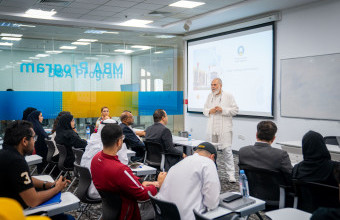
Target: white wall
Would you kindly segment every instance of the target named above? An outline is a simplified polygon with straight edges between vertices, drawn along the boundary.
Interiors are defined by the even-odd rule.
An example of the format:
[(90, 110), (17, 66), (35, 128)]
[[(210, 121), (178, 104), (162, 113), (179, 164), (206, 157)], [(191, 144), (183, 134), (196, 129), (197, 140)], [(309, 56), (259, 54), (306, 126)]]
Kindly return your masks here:
[[(298, 8), (282, 11), (282, 19), (276, 23), (276, 46), (275, 79), (275, 92), (274, 113), (275, 117), (274, 121), (278, 127), (278, 131), (276, 141), (301, 140), (303, 135), (309, 130), (315, 130), (325, 136), (332, 135), (340, 135), (340, 121), (334, 121), (286, 118), (280, 116), (280, 60), (290, 58), (319, 55), (334, 53), (340, 53), (340, 45), (339, 41), (340, 31), (339, 25), (340, 17), (340, 1), (325, 1)], [(238, 151), (240, 147), (255, 143), (256, 124), (263, 119), (245, 118), (240, 118), (236, 117), (233, 121), (234, 125), (233, 130), (233, 149)], [(200, 139), (204, 139), (207, 120), (203, 115), (199, 114), (185, 113), (185, 130), (190, 131), (193, 138)]]

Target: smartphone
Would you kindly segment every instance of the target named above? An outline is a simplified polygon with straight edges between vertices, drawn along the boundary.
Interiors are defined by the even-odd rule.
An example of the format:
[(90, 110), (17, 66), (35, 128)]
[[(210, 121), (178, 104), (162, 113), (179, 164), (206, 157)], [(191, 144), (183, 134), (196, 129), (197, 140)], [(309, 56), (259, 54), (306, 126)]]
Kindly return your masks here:
[(232, 195), (227, 197), (223, 199), (223, 202), (229, 203), (235, 200), (242, 198), (242, 195), (238, 194), (234, 194)]

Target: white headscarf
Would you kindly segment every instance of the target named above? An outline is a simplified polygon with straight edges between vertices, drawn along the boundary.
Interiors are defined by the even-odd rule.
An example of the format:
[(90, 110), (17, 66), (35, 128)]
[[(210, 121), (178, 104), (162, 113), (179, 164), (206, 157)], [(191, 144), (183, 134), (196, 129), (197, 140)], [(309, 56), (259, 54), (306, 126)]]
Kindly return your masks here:
[[(103, 146), (101, 138), (101, 132), (105, 124), (114, 123), (118, 123), (114, 120), (110, 119), (105, 119), (103, 123), (99, 125), (97, 133), (93, 133), (91, 136), (87, 146), (86, 145), (85, 151), (82, 157), (81, 164), (81, 166), (87, 167), (90, 171), (91, 169), (91, 162), (94, 156), (103, 149)], [(117, 153), (118, 158), (120, 162), (126, 165), (128, 164), (127, 149), (126, 145), (127, 144), (123, 143), (122, 147)], [(96, 199), (100, 198), (99, 194), (92, 182), (88, 190), (88, 196), (91, 198)]]

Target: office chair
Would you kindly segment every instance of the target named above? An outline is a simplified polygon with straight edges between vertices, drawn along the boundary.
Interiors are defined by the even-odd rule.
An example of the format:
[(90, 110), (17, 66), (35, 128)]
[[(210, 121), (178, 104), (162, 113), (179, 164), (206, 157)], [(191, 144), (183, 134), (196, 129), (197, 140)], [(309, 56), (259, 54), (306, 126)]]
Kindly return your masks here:
[(325, 143), (327, 144), (334, 145), (338, 145), (339, 147), (339, 141), (338, 141), (340, 138), (340, 137), (336, 136), (325, 136), (324, 139)]
[(150, 191), (148, 191), (148, 195), (150, 196), (150, 199), (154, 209), (156, 217), (156, 219), (169, 220), (179, 220), (181, 219), (180, 216), (177, 206), (173, 203), (165, 201), (158, 199), (153, 196), (152, 195)]
[[(58, 179), (60, 175), (64, 172), (64, 177), (66, 177), (68, 173), (73, 171), (75, 169), (71, 167), (65, 167), (64, 164), (65, 160), (67, 156), (67, 151), (65, 146), (64, 145), (56, 144), (57, 148), (59, 152), (59, 154), (58, 167), (61, 171), (57, 178)], [(66, 191), (68, 191), (73, 184), (77, 178), (75, 177), (74, 177), (71, 182), (71, 183), (67, 189)]]
[(116, 194), (112, 192), (102, 191), (103, 190), (98, 190), (99, 193), (102, 199), (102, 210), (103, 220), (118, 220), (120, 216), (122, 202), (120, 197), (119, 194)]
[(295, 193), (294, 204), (294, 208), (295, 208), (311, 213), (315, 211), (319, 207), (340, 208), (339, 199), (339, 187), (332, 186), (319, 183), (311, 182), (307, 182), (295, 179), (293, 179), (293, 185)]
[(79, 166), (81, 161), (81, 160), (84, 153), (84, 152), (83, 150), (72, 147), (72, 150), (74, 154), (75, 158), (75, 164), (76, 162)]
[(249, 191), (249, 195), (263, 200), (266, 202), (266, 210), (270, 210), (285, 207), (286, 199), (286, 194), (289, 188), (292, 188), (287, 185), (286, 180), (283, 173), (276, 171), (252, 167), (251, 166), (239, 164), (239, 169), (244, 170), (248, 180)]
[(144, 161), (147, 165), (157, 168), (157, 170), (162, 171), (164, 170), (165, 158), (165, 154), (162, 145), (158, 143), (149, 141), (144, 141), (146, 149)]
[[(55, 149), (56, 147), (53, 141), (48, 139), (45, 139), (45, 142), (47, 146), (48, 150), (46, 160), (48, 164), (47, 165), (42, 172), (43, 174), (51, 164), (52, 168), (48, 175), (51, 175), (54, 169), (57, 167), (58, 163), (58, 162), (52, 160), (53, 156), (54, 152), (55, 154)], [(59, 174), (60, 176), (60, 173)]]

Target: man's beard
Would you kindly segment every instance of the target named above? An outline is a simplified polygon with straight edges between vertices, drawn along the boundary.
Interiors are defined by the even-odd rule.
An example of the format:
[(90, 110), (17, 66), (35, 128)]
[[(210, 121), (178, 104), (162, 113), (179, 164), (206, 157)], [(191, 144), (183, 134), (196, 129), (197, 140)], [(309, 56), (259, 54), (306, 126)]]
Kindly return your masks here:
[(216, 91), (212, 91), (213, 95), (218, 95), (220, 91), (221, 90), (214, 90)]
[(30, 150), (26, 149), (25, 148), (23, 154), (24, 152), (24, 156), (28, 156), (33, 154), (34, 149)]

